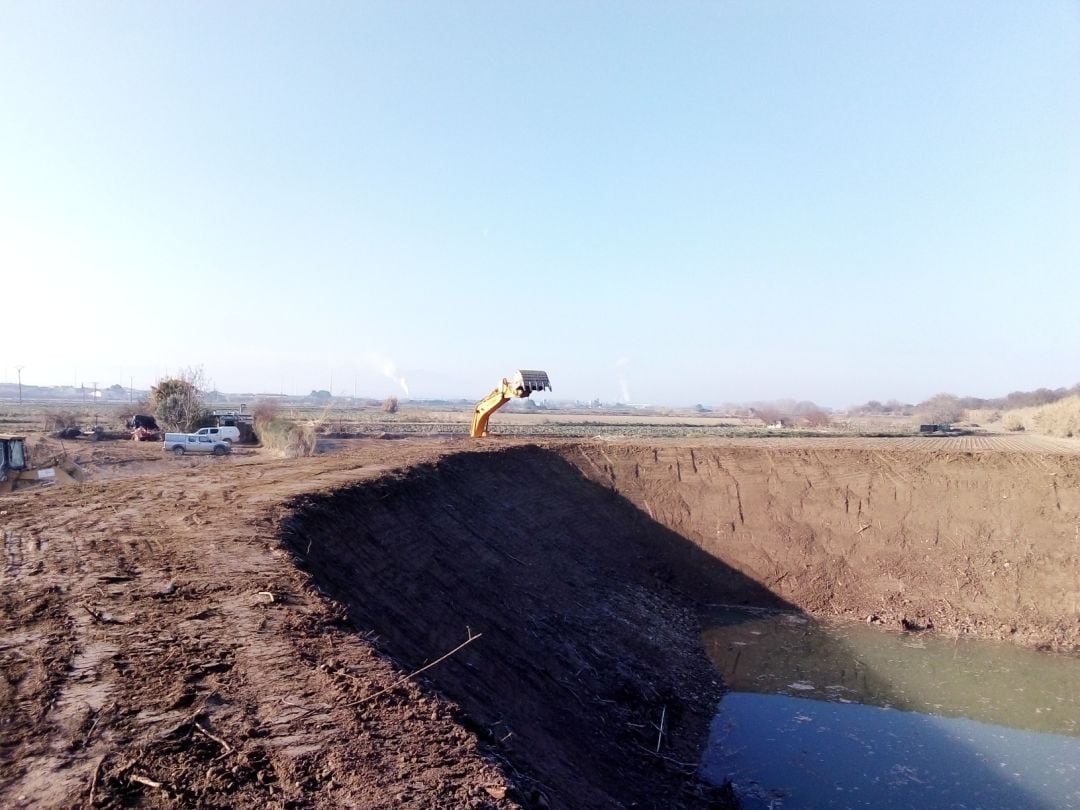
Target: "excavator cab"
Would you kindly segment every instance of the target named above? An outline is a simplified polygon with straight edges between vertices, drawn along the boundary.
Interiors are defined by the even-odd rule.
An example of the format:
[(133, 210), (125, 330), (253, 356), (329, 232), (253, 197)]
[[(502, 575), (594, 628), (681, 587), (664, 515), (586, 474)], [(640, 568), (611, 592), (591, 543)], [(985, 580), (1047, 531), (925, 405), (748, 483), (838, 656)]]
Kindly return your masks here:
[(22, 471), (28, 468), (25, 444), (25, 437), (6, 434), (0, 434), (0, 477), (10, 471)]
[(61, 467), (34, 468), (31, 464), (26, 449), (26, 437), (8, 434), (0, 434), (0, 494), (10, 493), (21, 485), (44, 484), (62, 484), (75, 483), (75, 479), (68, 471)]
[(503, 378), (498, 386), (475, 406), (470, 433), (470, 437), (477, 438), (487, 436), (487, 425), (492, 414), (512, 398), (528, 398), (532, 393), (551, 389), (549, 378), (545, 371), (535, 370), (518, 370), (511, 379)]

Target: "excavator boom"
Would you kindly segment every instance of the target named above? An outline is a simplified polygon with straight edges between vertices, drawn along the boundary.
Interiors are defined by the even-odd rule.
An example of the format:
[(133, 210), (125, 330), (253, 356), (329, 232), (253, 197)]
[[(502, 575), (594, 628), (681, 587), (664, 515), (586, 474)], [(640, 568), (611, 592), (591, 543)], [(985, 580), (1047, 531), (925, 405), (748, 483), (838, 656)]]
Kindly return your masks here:
[(537, 370), (518, 370), (512, 379), (503, 378), (498, 386), (493, 390), (475, 406), (470, 432), (470, 437), (479, 438), (487, 435), (488, 422), (492, 414), (512, 398), (527, 398), (531, 393), (552, 389), (546, 372)]

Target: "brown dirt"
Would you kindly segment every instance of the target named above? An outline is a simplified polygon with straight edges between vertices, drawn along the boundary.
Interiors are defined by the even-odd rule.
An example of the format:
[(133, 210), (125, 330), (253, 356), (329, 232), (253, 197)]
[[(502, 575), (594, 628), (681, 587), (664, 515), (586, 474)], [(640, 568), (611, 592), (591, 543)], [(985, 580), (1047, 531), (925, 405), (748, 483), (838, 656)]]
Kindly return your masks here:
[[(1080, 455), (1034, 452), (907, 452), (883, 449), (871, 439), (860, 449), (816, 449), (814, 443), (790, 447), (693, 446), (672, 442), (647, 448), (608, 443), (576, 444), (567, 456), (592, 479), (610, 486), (656, 520), (754, 582), (809, 613), (866, 617), (988, 637), (1009, 637), (1020, 643), (1062, 650), (1080, 649)], [(715, 594), (703, 593), (702, 600), (721, 601)]]
[[(701, 807), (726, 803), (697, 782), (694, 769), (720, 688), (697, 639), (696, 605), (708, 602), (787, 606), (818, 614), (844, 613), (1070, 649), (1080, 647), (1080, 457), (1058, 454), (732, 446), (490, 442), (486, 452), (459, 453), (475, 443), (346, 441), (334, 455), (286, 462), (251, 452), (224, 459), (160, 459), (160, 451), (131, 443), (100, 443), (82, 459), (89, 480), (80, 487), (21, 493), (0, 500), (5, 555), (0, 583), (0, 803), (5, 806), (288, 807)], [(409, 682), (400, 679), (465, 641), (471, 632), (481, 637)]]

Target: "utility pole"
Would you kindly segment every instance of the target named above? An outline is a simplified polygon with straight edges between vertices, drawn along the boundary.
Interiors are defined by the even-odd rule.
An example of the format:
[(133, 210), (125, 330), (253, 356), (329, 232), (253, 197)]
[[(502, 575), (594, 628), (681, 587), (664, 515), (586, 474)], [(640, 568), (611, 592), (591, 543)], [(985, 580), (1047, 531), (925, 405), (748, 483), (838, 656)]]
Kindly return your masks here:
[(22, 403), (21, 377), (21, 372), (24, 367), (22, 366), (17, 366), (16, 369), (18, 377), (18, 399), (20, 406)]
[(129, 404), (133, 403), (133, 376), (129, 376)]

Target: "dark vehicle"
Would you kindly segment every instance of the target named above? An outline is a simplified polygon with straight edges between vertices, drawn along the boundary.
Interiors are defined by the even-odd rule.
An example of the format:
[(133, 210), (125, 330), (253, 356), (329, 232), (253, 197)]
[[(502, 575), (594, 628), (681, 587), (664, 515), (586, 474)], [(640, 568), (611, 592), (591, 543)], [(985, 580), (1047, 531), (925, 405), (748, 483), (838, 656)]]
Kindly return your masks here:
[(136, 441), (155, 441), (159, 439), (161, 434), (160, 429), (153, 416), (136, 414), (132, 417), (129, 427), (132, 432), (132, 439)]

